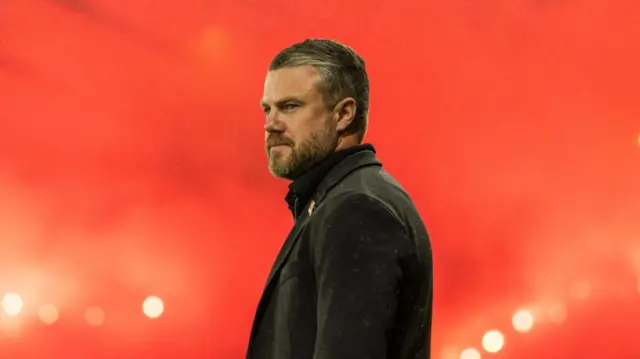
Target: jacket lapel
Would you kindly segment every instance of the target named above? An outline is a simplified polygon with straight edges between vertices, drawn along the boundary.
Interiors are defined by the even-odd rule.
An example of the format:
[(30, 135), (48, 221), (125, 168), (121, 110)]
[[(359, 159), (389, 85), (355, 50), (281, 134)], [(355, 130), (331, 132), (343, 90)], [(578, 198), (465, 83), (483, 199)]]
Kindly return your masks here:
[[(302, 232), (308, 223), (310, 216), (308, 215), (302, 215), (300, 219), (297, 221), (287, 237), (277, 256), (270, 272), (264, 289), (257, 308), (251, 333), (250, 338), (253, 339), (258, 328), (258, 323), (260, 323), (265, 312), (268, 301), (270, 291), (272, 291), (275, 281), (276, 276), (286, 261), (295, 243), (296, 243)], [(308, 211), (308, 204), (304, 211)]]
[[(271, 282), (284, 264), (290, 253), (295, 243), (306, 226), (308, 224), (310, 216), (308, 214), (308, 208), (305, 208), (301, 216), (296, 222), (294, 226), (289, 234), (276, 258), (268, 277), (266, 286), (268, 287)], [(313, 203), (312, 201), (309, 203)]]

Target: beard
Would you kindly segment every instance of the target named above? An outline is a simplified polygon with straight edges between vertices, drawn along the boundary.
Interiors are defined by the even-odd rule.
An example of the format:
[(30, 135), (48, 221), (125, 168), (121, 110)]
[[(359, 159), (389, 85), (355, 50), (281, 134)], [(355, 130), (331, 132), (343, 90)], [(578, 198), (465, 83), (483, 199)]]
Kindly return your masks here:
[[(280, 138), (277, 134), (268, 139), (266, 148), (268, 159), (268, 166), (270, 171), (275, 177), (287, 179), (293, 181), (314, 165), (335, 151), (338, 143), (338, 136), (327, 128), (322, 131), (312, 134), (310, 138), (302, 142), (297, 145), (291, 141)], [(288, 154), (278, 153), (271, 153), (270, 149), (273, 144), (283, 144), (289, 147), (290, 151)]]

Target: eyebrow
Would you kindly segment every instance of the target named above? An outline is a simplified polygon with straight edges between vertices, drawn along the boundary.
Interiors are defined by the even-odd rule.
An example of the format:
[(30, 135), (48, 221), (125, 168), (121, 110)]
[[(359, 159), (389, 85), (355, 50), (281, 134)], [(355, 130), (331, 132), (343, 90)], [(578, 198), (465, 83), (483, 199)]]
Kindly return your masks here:
[[(300, 99), (299, 98), (290, 96), (291, 97), (286, 97), (277, 101), (276, 100), (275, 106), (278, 107), (283, 105), (288, 102), (293, 102), (302, 103), (304, 102)], [(270, 107), (268, 106), (270, 105), (263, 101), (261, 101), (260, 104), (262, 108), (263, 108)]]

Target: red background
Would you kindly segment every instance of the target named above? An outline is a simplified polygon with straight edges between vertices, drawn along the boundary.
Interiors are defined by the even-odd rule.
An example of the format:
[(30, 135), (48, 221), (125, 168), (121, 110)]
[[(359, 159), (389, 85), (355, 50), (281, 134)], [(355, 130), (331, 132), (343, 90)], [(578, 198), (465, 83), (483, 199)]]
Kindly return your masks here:
[[(640, 348), (636, 333), (640, 328), (640, 153), (638, 134), (640, 130), (640, 4), (629, 0), (557, 1), (524, 0), (363, 2), (268, 0), (215, 1), (121, 0), (0, 0), (0, 292), (20, 292), (25, 303), (19, 328), (0, 329), (0, 356), (12, 358), (243, 358), (254, 310), (271, 263), (292, 223), (285, 204), (286, 183), (270, 178), (263, 149), (263, 118), (258, 105), (267, 64), (279, 49), (308, 37), (330, 37), (351, 45), (366, 58), (372, 89), (369, 141), (375, 144), (382, 160), (413, 196), (432, 234), (435, 259), (434, 359), (447, 349), (456, 359), (461, 348), (480, 347), (483, 332), (498, 328), (507, 336), (504, 349), (494, 358), (639, 358)], [(523, 307), (533, 310), (537, 321), (530, 334), (516, 334), (509, 323), (514, 310)], [(156, 322), (144, 318), (139, 305), (150, 293), (164, 298), (166, 314)], [(39, 324), (34, 313), (40, 304), (52, 302), (60, 308), (60, 320), (50, 327)], [(89, 305), (102, 305), (107, 316), (98, 329), (83, 323), (83, 310)], [(565, 305), (568, 319), (558, 326), (544, 322), (544, 314), (551, 302)], [(588, 283), (590, 294), (581, 301), (570, 296), (576, 281)]]

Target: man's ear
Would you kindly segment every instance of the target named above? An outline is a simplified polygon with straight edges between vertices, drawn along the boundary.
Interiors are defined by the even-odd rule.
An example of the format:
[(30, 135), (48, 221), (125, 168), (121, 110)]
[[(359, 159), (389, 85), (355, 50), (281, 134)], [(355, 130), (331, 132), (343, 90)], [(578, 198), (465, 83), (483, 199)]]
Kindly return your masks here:
[(338, 132), (343, 132), (354, 120), (357, 109), (356, 103), (355, 99), (351, 97), (347, 97), (336, 104), (334, 108), (335, 117), (336, 123), (336, 128)]

